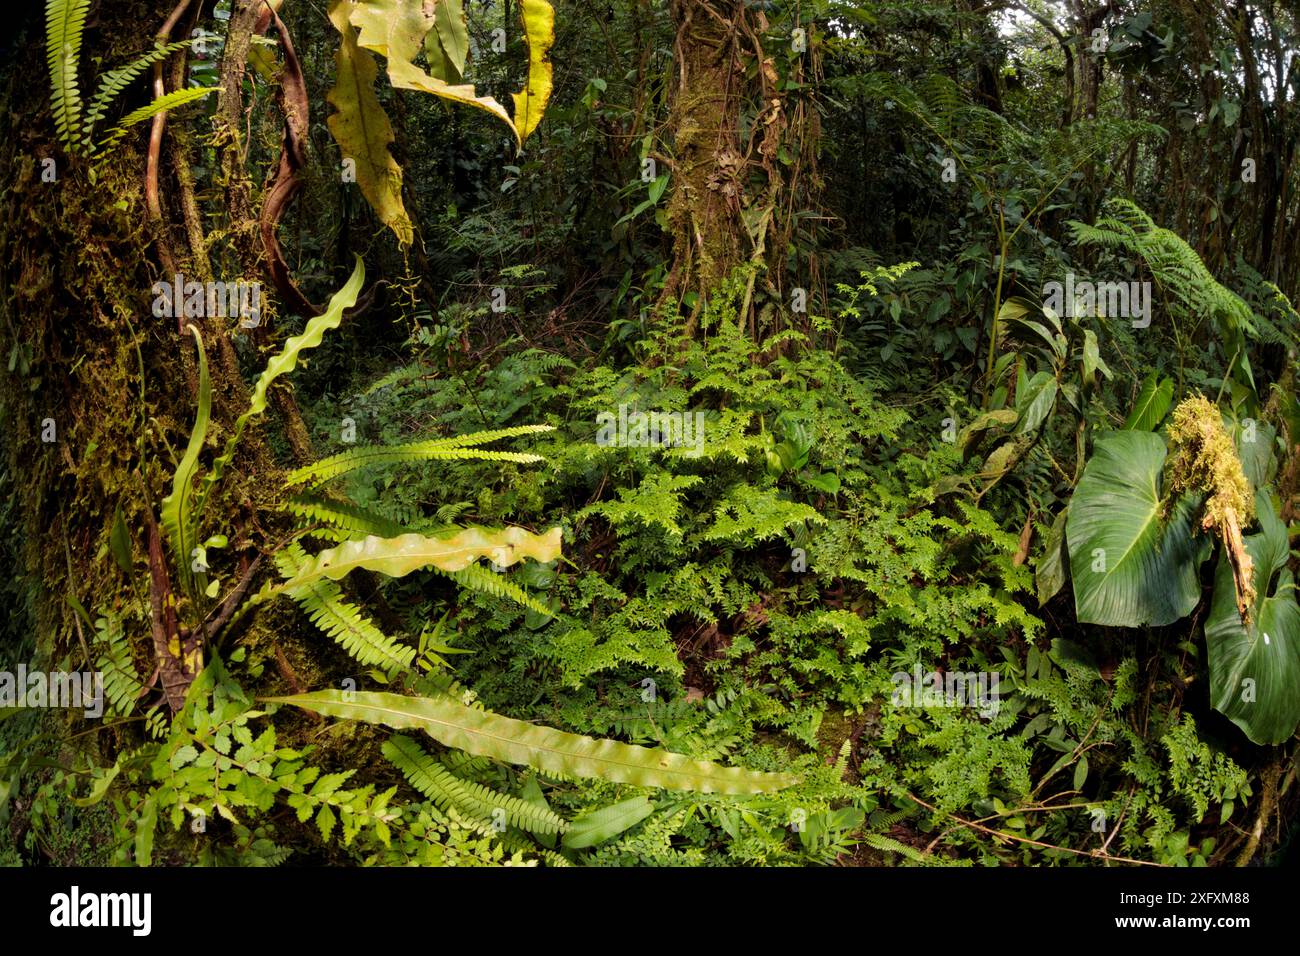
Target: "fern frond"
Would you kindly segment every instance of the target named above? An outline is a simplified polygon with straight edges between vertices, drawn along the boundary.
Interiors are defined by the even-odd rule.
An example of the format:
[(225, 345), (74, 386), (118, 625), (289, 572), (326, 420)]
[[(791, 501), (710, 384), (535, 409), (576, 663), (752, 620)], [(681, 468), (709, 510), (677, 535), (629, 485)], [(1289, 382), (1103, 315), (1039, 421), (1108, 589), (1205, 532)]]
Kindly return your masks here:
[(286, 479), (286, 485), (310, 483), (317, 484), (366, 467), (432, 460), (465, 460), (472, 459), (534, 463), (542, 460), (541, 456), (525, 453), (493, 451), (471, 447), (503, 438), (552, 430), (552, 426), (520, 426), (513, 428), (479, 432), (448, 438), (436, 439), (391, 446), (362, 446), (318, 461), (292, 472)]
[(925, 855), (915, 849), (892, 838), (872, 833), (868, 833), (863, 836), (864, 842), (878, 850), (900, 854), (913, 862), (922, 862), (926, 860)]
[(96, 662), (95, 668), (103, 674), (104, 691), (113, 714), (119, 716), (128, 716), (133, 712), (137, 701), (144, 688), (133, 665), (130, 648), (120, 618), (114, 615), (97, 619), (95, 623), (95, 643), (103, 647), (103, 652)]
[(368, 396), (385, 388), (398, 384), (404, 384), (420, 378), (430, 371), (418, 363), (406, 366), (401, 367), (383, 376), (364, 390), (361, 395)]
[(93, 128), (104, 116), (110, 103), (124, 91), (130, 83), (156, 62), (167, 58), (176, 52), (189, 46), (192, 41), (186, 40), (157, 47), (128, 64), (102, 74), (96, 93), (89, 102), (82, 126), (82, 143), (88, 149), (93, 148)]
[(480, 564), (474, 563), (458, 571), (439, 571), (466, 589), (477, 591), (497, 597), (509, 599), (535, 612), (550, 617), (554, 616), (552, 611), (502, 574), (496, 572)]
[(344, 532), (385, 537), (395, 537), (409, 530), (393, 520), (349, 502), (333, 501), (310, 495), (300, 495), (288, 501), (283, 510), (305, 521), (319, 523)]
[(463, 780), (455, 776), (411, 738), (399, 734), (389, 738), (382, 746), (383, 755), (400, 770), (415, 789), (442, 809), (453, 809), (480, 819), (493, 820), (493, 810), (501, 811), (509, 824), (527, 832), (541, 834), (557, 834), (567, 829), (567, 823), (547, 807), (502, 794), (482, 785)]
[(546, 425), (524, 425), (500, 429), (486, 430), (435, 440), (439, 444), (445, 447), (464, 447), (475, 446), (506, 438), (519, 437), (525, 435), (549, 432), (554, 430), (554, 426)]
[[(381, 667), (387, 670), (410, 670), (416, 649), (400, 643), (382, 632), (360, 609), (345, 601), (338, 584), (323, 578), (289, 591), (288, 595), (301, 606), (315, 625), (342, 646), (345, 651), (363, 665)], [(282, 576), (292, 578), (306, 563), (309, 557), (296, 541), (275, 555), (275, 562)]]
[(198, 87), (173, 91), (155, 99), (148, 104), (129, 113), (112, 128), (96, 148), (96, 152), (101, 152), (110, 148), (120, 140), (131, 126), (152, 118), (157, 114), (181, 106), (217, 91), (217, 87)]
[(473, 779), (479, 779), (495, 765), (488, 758), (474, 755), (458, 750), (453, 750), (441, 755), (440, 759), (450, 772), (459, 777)]
[(75, 149), (76, 133), (80, 126), (81, 102), (77, 76), (84, 28), (90, 0), (46, 0), (46, 49), (51, 89), (52, 109), (58, 135), (65, 148)]

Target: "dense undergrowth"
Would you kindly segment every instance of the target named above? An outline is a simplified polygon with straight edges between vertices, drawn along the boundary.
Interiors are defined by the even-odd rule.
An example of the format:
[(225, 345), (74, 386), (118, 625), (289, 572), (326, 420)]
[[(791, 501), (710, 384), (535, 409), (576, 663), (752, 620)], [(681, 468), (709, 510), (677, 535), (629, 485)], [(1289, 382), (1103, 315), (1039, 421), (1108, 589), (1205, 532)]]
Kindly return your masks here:
[[(0, 662), (104, 674), (102, 722), (27, 708), (0, 712), (0, 863), (541, 865), (1183, 865), (1277, 862), (1289, 851), (1300, 721), (1300, 610), (1295, 602), (1299, 320), (1283, 270), (1199, 241), (1194, 249), (1154, 171), (1174, 125), (1156, 107), (1105, 98), (1098, 116), (1057, 124), (1055, 60), (1023, 22), (1004, 102), (971, 90), (987, 55), (952, 38), (978, 17), (945, 5), (780, 8), (756, 35), (788, 45), (792, 23), (821, 38), (809, 77), (795, 54), (758, 62), (781, 79), (787, 113), (742, 103), (738, 126), (801, 124), (799, 142), (759, 150), (766, 180), (817, 178), (838, 216), (805, 210), (777, 225), (779, 203), (766, 209), (784, 245), (756, 243), (706, 291), (684, 279), (670, 171), (648, 177), (660, 132), (683, 109), (648, 64), (671, 61), (672, 15), (661, 3), (620, 8), (601, 52), (628, 71), (593, 63), (599, 29), (558, 3), (560, 31), (522, 4), (527, 49), (577, 67), (556, 75), (532, 58), (510, 117), (445, 110), (456, 25), (423, 53), (422, 78), (392, 71), (400, 52), (368, 40), (372, 13), (286, 14), (316, 101), (317, 64), (337, 49), (386, 50), (392, 88), (351, 108), (396, 119), (409, 188), (372, 209), (309, 168), (291, 249), (296, 278), (328, 306), (306, 319), (285, 305), (268, 334), (231, 333), (223, 354), (208, 326), (182, 338), (196, 407), (160, 419), (151, 369), (131, 364), (131, 402), (140, 394), (138, 456), (87, 555), (96, 580), (110, 580), (90, 604), (60, 594), (67, 623), (57, 635), (30, 633), (48, 587), (29, 572), (0, 582), (11, 611)], [(1179, 92), (1162, 25), (1185, 25), (1188, 11), (1114, 14), (1117, 71), (1147, 70)], [(219, 221), (224, 140), (200, 133), (197, 200)], [(1125, 282), (1126, 312), (1061, 295), (1067, 273)], [(14, 470), (0, 465), (0, 526), (35, 521)], [(283, 129), (259, 106), (248, 161), (272, 165)], [(8, 372), (37, 394), (42, 382), (16, 338)], [(239, 231), (223, 221), (205, 241), (237, 266)], [(501, 118), (529, 148), (498, 163)], [(51, 101), (60, 132), (77, 117), (65, 86)], [(793, 103), (804, 94), (825, 114), (826, 140)], [(242, 371), (248, 400), (221, 384), (217, 361)], [(478, 89), (505, 89), (506, 68), (483, 64)], [(911, 42), (927, 29), (951, 44), (942, 58)], [(258, 94), (288, 81), (271, 69), (249, 71)], [(253, 495), (249, 462), (280, 468)], [(1098, 171), (1132, 156), (1126, 183)], [(15, 567), (26, 559), (10, 535), (0, 546)], [(398, 90), (434, 93), (399, 111)], [(859, 153), (879, 155), (865, 190)], [(69, 166), (88, 191), (99, 174)]]

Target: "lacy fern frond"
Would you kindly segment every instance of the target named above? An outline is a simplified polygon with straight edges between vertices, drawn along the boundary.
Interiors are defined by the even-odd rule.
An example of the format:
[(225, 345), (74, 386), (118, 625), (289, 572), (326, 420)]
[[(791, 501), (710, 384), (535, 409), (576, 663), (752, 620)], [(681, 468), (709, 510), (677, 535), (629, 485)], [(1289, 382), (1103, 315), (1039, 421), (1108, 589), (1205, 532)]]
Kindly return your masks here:
[[(381, 667), (387, 670), (409, 671), (415, 656), (415, 649), (400, 643), (385, 634), (360, 609), (345, 601), (338, 585), (332, 581), (322, 578), (288, 592), (307, 614), (315, 625), (340, 644), (346, 652), (363, 665)], [(308, 557), (299, 544), (293, 542), (275, 556), (277, 568), (284, 577), (291, 578), (306, 564)]]
[(567, 822), (546, 807), (502, 794), (487, 787), (458, 778), (413, 740), (403, 735), (393, 735), (382, 746), (383, 755), (400, 770), (415, 789), (443, 810), (454, 809), (465, 815), (488, 821), (500, 820), (527, 832), (539, 834), (557, 834), (567, 829)]

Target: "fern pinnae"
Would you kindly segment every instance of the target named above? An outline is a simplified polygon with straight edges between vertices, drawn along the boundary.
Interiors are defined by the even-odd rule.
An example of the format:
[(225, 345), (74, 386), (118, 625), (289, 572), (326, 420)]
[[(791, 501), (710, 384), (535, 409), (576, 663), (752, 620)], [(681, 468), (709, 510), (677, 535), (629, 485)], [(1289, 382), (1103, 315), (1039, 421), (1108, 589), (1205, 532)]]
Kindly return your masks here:
[(217, 91), (218, 87), (198, 87), (173, 91), (155, 99), (149, 103), (127, 114), (100, 142), (96, 148), (96, 152), (102, 152), (112, 147), (128, 130), (131, 126), (149, 119), (162, 112), (181, 106)]
[(286, 486), (309, 484), (316, 485), (366, 467), (427, 461), (449, 461), (472, 460), (508, 461), (521, 464), (535, 463), (542, 460), (541, 456), (527, 453), (496, 451), (447, 445), (439, 441), (430, 441), (391, 446), (365, 446), (338, 454), (300, 468), (286, 477)]
[(116, 98), (139, 76), (151, 65), (191, 45), (192, 41), (186, 40), (157, 47), (124, 66), (106, 72), (100, 76), (97, 91), (88, 103), (85, 117), (82, 123), (82, 143), (88, 149), (93, 147), (93, 128), (106, 114), (109, 104)]
[(531, 596), (519, 586), (502, 575), (475, 562), (458, 571), (440, 571), (466, 589), (476, 591), (511, 600), (537, 613), (550, 617), (554, 616), (552, 610)]
[(60, 142), (66, 147), (73, 147), (75, 134), (80, 125), (81, 101), (77, 77), (82, 41), (90, 0), (46, 0), (46, 50), (52, 93), (52, 109)]
[(331, 529), (348, 533), (345, 537), (355, 534), (394, 537), (408, 531), (401, 524), (382, 515), (348, 502), (334, 501), (311, 495), (299, 495), (288, 501), (283, 510), (301, 519), (322, 524)]
[(398, 734), (389, 738), (382, 747), (383, 755), (400, 770), (415, 789), (442, 808), (454, 807), (462, 813), (488, 820), (494, 819), (494, 811), (501, 811), (510, 824), (531, 833), (546, 834), (562, 833), (568, 823), (548, 808), (500, 793), (482, 785), (464, 780), (456, 776), (429, 754), (412, 738)]
[[(292, 590), (288, 593), (303, 609), (315, 625), (338, 643), (351, 656), (361, 664), (399, 671), (409, 670), (415, 657), (415, 649), (402, 644), (385, 634), (359, 609), (344, 600), (340, 587), (332, 581), (322, 579)], [(301, 546), (294, 542), (275, 555), (276, 565), (283, 577), (293, 577), (308, 559)]]

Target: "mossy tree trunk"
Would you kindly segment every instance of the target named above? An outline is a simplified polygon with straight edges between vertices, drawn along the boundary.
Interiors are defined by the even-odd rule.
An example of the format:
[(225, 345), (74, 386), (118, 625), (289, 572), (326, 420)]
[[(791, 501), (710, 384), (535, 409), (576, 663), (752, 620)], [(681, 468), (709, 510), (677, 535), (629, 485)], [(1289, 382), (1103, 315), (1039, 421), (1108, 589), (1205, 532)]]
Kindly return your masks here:
[(800, 216), (814, 206), (821, 182), (816, 169), (817, 115), (809, 102), (789, 95), (787, 81), (809, 85), (818, 72), (810, 25), (776, 30), (761, 10), (743, 0), (672, 0), (670, 7), (675, 33), (667, 135), (672, 188), (667, 212), (672, 241), (672, 261), (660, 301), (685, 304), (688, 329), (693, 329), (708, 297), (741, 266), (753, 266), (744, 275), (739, 314), (757, 336), (760, 324), (775, 327), (777, 310), (787, 306), (789, 287), (813, 288), (819, 281), (814, 257), (795, 254), (793, 247)]
[[(122, 613), (141, 677), (156, 668), (151, 633), (147, 533), (189, 438), (197, 406), (194, 339), (178, 333), (177, 320), (152, 315), (153, 284), (166, 278), (164, 245), (170, 241), (175, 266), (195, 277), (206, 273), (185, 236), (176, 163), (163, 163), (162, 224), (149, 217), (144, 190), (149, 124), (137, 125), (102, 163), (70, 156), (57, 144), (49, 107), (42, 12), (35, 7), (16, 25), (23, 39), (3, 75), (3, 164), (10, 174), (0, 217), (0, 349), (15, 360), (0, 382), (0, 416), (13, 501), (5, 533), (22, 543), (15, 549), (16, 569), (31, 596), (31, 621), (10, 623), (11, 632), (34, 631), (38, 660), (92, 671), (96, 652), (66, 598), (74, 597), (91, 612)], [(231, 542), (219, 571), (232, 576), (248, 565), (264, 537), (257, 523), (279, 490), (281, 471), (258, 434), (247, 435), (203, 534), (225, 533)], [(93, 89), (89, 63), (120, 64), (147, 49), (167, 12), (145, 1), (94, 5), (83, 42), (81, 89)], [(213, 418), (203, 461), (224, 441), (234, 420), (247, 407), (248, 391), (232, 343), (233, 319), (191, 319), (203, 333), (212, 374)], [(119, 511), (132, 539), (131, 574), (124, 574), (111, 557), (110, 532)], [(121, 108), (132, 109), (150, 98), (147, 79), (132, 86)]]

